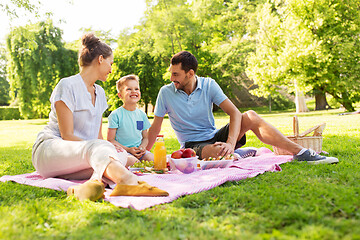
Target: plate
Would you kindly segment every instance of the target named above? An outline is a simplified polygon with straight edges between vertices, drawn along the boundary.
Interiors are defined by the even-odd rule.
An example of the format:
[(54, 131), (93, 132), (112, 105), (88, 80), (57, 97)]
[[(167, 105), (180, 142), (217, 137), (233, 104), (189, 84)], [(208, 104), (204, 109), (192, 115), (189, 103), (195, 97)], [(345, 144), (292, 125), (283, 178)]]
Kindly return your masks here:
[(229, 160), (221, 160), (205, 161), (199, 160), (200, 167), (203, 171), (204, 170), (215, 168), (225, 168), (227, 167), (235, 161), (231, 159)]
[(131, 172), (144, 170), (144, 168), (129, 168), (129, 169)]

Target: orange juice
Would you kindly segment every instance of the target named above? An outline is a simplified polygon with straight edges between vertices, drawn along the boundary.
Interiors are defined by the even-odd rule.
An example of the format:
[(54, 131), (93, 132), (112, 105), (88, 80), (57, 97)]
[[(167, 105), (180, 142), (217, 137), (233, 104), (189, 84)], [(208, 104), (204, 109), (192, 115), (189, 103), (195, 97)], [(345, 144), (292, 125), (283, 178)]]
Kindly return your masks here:
[(161, 170), (165, 169), (167, 165), (166, 158), (166, 152), (165, 143), (162, 135), (159, 135), (155, 144), (154, 153), (154, 169), (157, 170)]

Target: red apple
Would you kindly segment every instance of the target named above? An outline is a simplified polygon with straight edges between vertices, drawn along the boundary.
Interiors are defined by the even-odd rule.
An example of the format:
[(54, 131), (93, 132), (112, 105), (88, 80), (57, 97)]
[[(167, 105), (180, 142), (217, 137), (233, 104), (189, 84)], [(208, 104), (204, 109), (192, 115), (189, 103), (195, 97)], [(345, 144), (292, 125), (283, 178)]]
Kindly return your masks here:
[(186, 148), (186, 150), (185, 148), (182, 154), (182, 158), (186, 158), (195, 157), (196, 155), (195, 151), (194, 150), (190, 148)]
[(180, 150), (175, 151), (171, 154), (171, 158), (176, 159), (180, 159), (182, 156), (184, 149), (180, 149)]

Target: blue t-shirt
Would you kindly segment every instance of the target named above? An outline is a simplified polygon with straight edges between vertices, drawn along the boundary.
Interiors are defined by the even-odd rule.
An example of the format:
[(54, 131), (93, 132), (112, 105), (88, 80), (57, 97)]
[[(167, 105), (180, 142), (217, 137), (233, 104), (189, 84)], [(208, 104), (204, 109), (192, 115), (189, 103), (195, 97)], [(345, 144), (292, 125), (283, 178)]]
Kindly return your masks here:
[(214, 79), (201, 77), (196, 76), (197, 80), (197, 88), (188, 96), (184, 91), (176, 89), (173, 83), (163, 86), (160, 90), (157, 99), (154, 112), (155, 116), (163, 117), (168, 114), (172, 127), (174, 130), (178, 140), (183, 148), (185, 142), (194, 141), (203, 141), (211, 139), (218, 130), (216, 128), (213, 113), (212, 114), (213, 103), (219, 106), (227, 97)]
[(117, 128), (116, 133), (115, 140), (124, 146), (129, 147), (137, 147), (141, 144), (142, 138), (142, 131), (147, 129), (151, 126), (146, 114), (142, 110), (138, 109), (133, 111), (129, 111), (122, 107), (120, 107), (111, 113), (108, 118), (109, 128)]

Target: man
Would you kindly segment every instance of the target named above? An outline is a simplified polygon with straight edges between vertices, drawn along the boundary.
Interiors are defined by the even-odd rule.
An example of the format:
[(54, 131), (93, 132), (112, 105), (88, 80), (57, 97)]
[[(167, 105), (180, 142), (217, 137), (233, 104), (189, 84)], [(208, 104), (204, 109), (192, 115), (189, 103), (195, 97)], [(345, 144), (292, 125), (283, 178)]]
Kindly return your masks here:
[[(289, 140), (274, 127), (265, 121), (255, 112), (251, 110), (242, 114), (227, 97), (219, 86), (213, 79), (196, 76), (198, 63), (194, 55), (187, 51), (183, 51), (176, 54), (172, 57), (170, 66), (171, 78), (172, 83), (162, 87), (159, 92), (156, 103), (154, 112), (155, 116), (152, 125), (149, 130), (149, 142), (147, 148), (149, 151), (154, 143), (157, 135), (160, 131), (164, 115), (168, 114), (172, 126), (180, 143), (182, 148), (193, 148), (200, 159), (205, 158), (223, 156), (233, 153), (235, 149), (239, 148), (246, 143), (246, 138), (245, 133), (250, 130), (264, 143), (287, 150), (293, 154), (295, 159), (315, 164), (322, 163), (337, 163), (339, 159), (332, 157), (327, 157), (316, 154), (313, 150), (307, 149)], [(219, 106), (224, 112), (230, 116), (229, 124), (218, 130), (215, 127), (212, 109), (213, 103)]]

